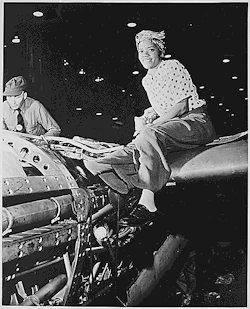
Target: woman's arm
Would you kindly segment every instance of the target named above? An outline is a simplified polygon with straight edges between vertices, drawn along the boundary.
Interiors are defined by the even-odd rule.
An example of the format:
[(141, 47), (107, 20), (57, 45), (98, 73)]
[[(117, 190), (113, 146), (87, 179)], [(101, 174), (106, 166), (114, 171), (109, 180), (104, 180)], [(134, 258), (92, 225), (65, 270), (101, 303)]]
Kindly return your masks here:
[(183, 114), (189, 110), (188, 107), (188, 100), (190, 96), (180, 101), (173, 106), (167, 113), (162, 116), (161, 116), (154, 121), (153, 120), (153, 124), (156, 124), (162, 121), (163, 120), (169, 120), (175, 117), (181, 116)]

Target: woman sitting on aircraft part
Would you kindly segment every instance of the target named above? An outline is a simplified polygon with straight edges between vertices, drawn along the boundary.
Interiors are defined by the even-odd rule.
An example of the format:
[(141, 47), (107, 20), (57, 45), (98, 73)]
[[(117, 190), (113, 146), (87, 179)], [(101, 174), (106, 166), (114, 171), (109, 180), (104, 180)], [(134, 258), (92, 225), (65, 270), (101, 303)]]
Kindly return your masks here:
[(155, 203), (155, 193), (161, 189), (167, 182), (171, 174), (167, 159), (170, 152), (194, 148), (212, 141), (215, 137), (215, 131), (206, 110), (206, 102), (200, 99), (188, 71), (177, 59), (164, 59), (165, 49), (164, 41), (165, 35), (164, 31), (158, 32), (143, 30), (136, 35), (135, 40), (139, 59), (144, 68), (147, 69), (147, 73), (142, 80), (142, 84), (147, 94), (151, 107), (147, 108), (141, 117), (135, 117), (135, 130), (134, 139), (127, 145), (103, 158), (92, 161), (85, 161), (85, 165), (92, 174), (97, 175), (119, 193), (125, 194), (134, 187), (142, 189), (142, 193), (137, 205), (128, 217), (120, 220), (120, 225), (140, 225), (152, 220), (157, 210)]

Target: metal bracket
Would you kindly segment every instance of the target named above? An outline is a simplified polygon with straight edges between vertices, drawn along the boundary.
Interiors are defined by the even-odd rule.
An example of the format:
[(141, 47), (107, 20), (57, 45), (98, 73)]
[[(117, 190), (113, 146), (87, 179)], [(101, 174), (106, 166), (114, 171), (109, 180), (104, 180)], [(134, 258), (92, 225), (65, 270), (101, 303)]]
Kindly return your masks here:
[(56, 215), (56, 217), (51, 220), (51, 224), (53, 224), (58, 221), (60, 220), (61, 207), (58, 201), (53, 197), (49, 198), (54, 202), (55, 202), (56, 205), (58, 209), (58, 211)]

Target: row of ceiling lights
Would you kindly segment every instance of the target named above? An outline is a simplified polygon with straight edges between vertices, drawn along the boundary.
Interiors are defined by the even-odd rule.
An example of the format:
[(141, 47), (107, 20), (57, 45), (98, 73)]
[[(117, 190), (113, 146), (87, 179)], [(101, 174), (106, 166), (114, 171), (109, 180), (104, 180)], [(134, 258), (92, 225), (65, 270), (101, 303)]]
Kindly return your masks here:
[[(44, 15), (43, 12), (39, 11), (35, 11), (34, 13), (33, 11), (33, 16), (40, 18), (41, 17)], [(137, 26), (138, 25), (134, 22), (130, 22), (126, 25), (131, 28), (132, 28)]]

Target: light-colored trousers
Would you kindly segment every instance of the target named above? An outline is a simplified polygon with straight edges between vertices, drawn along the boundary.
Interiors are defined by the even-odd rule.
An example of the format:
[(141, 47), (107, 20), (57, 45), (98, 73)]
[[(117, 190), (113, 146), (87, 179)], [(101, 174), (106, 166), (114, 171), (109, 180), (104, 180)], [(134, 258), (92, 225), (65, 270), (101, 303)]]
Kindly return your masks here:
[(171, 172), (170, 168), (167, 162), (167, 157), (170, 152), (178, 151), (186, 149), (191, 149), (210, 142), (215, 139), (215, 132), (210, 119), (204, 107), (200, 107), (173, 119), (145, 126), (131, 143), (105, 157), (89, 161), (84, 161), (86, 167), (93, 175), (97, 175), (114, 190), (126, 195), (133, 186), (142, 189), (147, 189), (157, 193), (167, 182), (170, 176)]

